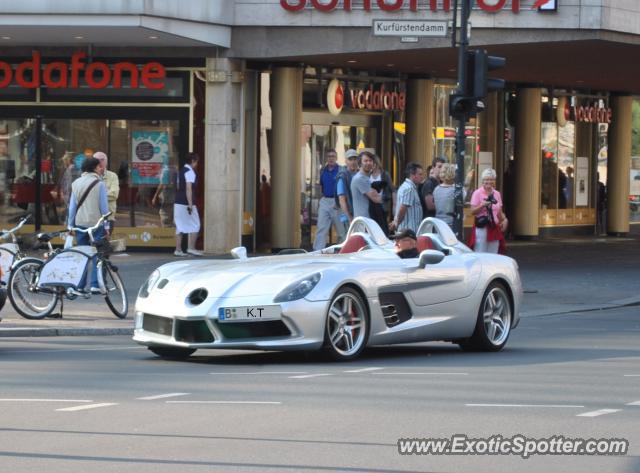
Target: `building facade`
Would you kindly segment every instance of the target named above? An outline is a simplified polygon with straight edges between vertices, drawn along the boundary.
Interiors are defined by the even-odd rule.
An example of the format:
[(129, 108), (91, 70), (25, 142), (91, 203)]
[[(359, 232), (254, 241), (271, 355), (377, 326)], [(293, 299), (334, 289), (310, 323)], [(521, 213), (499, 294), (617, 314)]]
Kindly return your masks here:
[[(66, 187), (85, 155), (101, 149), (110, 156), (109, 166), (120, 178), (116, 232), (134, 246), (171, 246), (173, 239), (172, 206), (176, 173), (186, 152), (196, 151), (203, 157), (197, 185), (205, 251), (220, 253), (240, 244), (259, 249), (311, 246), (319, 197), (318, 176), (326, 150), (336, 148), (341, 162), (347, 149), (374, 149), (398, 185), (402, 181), (404, 165), (412, 161), (428, 165), (435, 155), (454, 162), (455, 124), (448, 115), (448, 96), (455, 88), (457, 53), (451, 44), (451, 2), (444, 0), (280, 0), (192, 1), (183, 5), (173, 1), (61, 2), (25, 1), (20, 3), (0, 1), (0, 224), (8, 224), (26, 211), (34, 213), (36, 226), (58, 228), (64, 221), (68, 194)], [(515, 237), (533, 238), (556, 234), (624, 234), (640, 230), (640, 104), (639, 65), (633, 59), (640, 50), (640, 5), (630, 0), (552, 0), (544, 4), (531, 0), (478, 0), (471, 15), (471, 46), (507, 58), (507, 66), (496, 74), (507, 80), (506, 90), (488, 95), (485, 109), (466, 128), (465, 188), (469, 197), (485, 167), (496, 168)]]

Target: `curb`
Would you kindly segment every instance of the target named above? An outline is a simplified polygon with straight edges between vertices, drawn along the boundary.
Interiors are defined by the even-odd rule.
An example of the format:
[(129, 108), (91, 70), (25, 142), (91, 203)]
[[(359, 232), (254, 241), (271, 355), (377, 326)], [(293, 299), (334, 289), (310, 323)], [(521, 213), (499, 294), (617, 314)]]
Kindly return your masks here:
[(134, 331), (133, 328), (73, 328), (69, 327), (65, 328), (27, 328), (17, 327), (15, 328), (0, 328), (0, 338), (5, 337), (43, 337), (66, 336), (103, 336), (126, 335), (132, 336)]
[(531, 317), (536, 317), (561, 315), (584, 312), (590, 312), (611, 310), (620, 308), (638, 306), (640, 305), (640, 298), (635, 297), (629, 298), (596, 305), (582, 306), (569, 306), (559, 311), (553, 311), (553, 309), (546, 310), (530, 311), (531, 312), (524, 311), (520, 313), (520, 318)]

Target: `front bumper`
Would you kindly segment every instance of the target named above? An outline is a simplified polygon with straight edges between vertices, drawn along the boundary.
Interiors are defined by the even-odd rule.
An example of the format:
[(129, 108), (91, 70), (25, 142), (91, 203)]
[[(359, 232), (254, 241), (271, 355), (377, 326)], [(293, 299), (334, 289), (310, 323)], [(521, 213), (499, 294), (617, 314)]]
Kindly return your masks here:
[(303, 299), (281, 305), (281, 320), (248, 322), (219, 322), (217, 315), (197, 316), (198, 315), (178, 316), (137, 311), (135, 315), (134, 341), (144, 346), (170, 346), (196, 348), (273, 350), (316, 350), (322, 347), (324, 340), (325, 316), (329, 301), (310, 302)]

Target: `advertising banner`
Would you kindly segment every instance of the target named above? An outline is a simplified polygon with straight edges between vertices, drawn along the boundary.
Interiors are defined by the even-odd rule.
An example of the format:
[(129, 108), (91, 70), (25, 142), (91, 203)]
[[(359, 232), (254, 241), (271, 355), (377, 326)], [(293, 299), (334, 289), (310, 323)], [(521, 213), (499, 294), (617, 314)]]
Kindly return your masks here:
[(169, 162), (171, 145), (171, 130), (168, 128), (145, 128), (131, 131), (131, 173), (133, 185), (152, 185), (169, 184), (169, 173), (164, 171), (168, 166)]

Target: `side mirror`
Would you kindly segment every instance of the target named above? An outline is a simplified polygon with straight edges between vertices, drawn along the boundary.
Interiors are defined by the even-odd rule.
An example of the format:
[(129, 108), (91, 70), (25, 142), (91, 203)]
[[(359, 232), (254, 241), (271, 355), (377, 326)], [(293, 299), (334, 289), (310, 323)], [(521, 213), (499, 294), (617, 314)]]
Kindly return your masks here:
[(439, 263), (444, 259), (445, 255), (443, 252), (436, 250), (425, 250), (420, 254), (419, 261), (419, 267), (423, 269), (428, 265), (435, 265)]
[(242, 247), (237, 247), (232, 249), (230, 253), (234, 259), (247, 259), (247, 252), (246, 248), (241, 246)]

